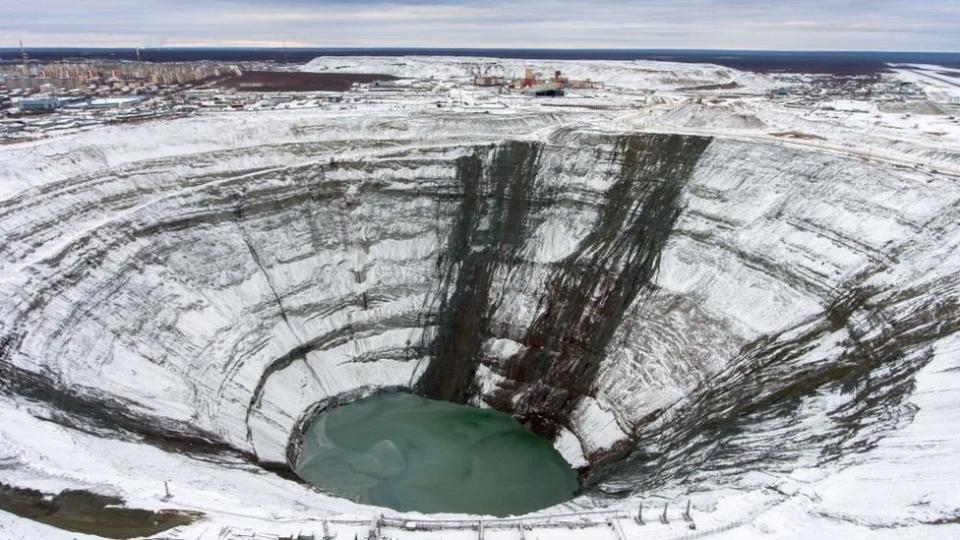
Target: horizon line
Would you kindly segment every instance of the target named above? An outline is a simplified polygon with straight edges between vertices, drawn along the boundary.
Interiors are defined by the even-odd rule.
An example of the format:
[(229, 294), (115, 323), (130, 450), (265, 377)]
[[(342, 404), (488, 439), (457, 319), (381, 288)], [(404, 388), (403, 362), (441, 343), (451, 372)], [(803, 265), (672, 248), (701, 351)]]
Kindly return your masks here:
[(590, 47), (495, 47), (431, 46), (300, 46), (293, 47), (273, 46), (248, 46), (170, 45), (163, 46), (23, 46), (0, 47), (0, 51), (61, 50), (237, 50), (274, 50), (278, 51), (315, 50), (418, 50), (487, 51), (620, 51), (631, 52), (635, 51), (652, 52), (726, 52), (745, 53), (758, 52), (781, 53), (884, 53), (907, 54), (960, 54), (960, 50), (898, 50), (876, 49), (748, 49), (726, 48), (664, 48), (650, 47), (628, 48)]

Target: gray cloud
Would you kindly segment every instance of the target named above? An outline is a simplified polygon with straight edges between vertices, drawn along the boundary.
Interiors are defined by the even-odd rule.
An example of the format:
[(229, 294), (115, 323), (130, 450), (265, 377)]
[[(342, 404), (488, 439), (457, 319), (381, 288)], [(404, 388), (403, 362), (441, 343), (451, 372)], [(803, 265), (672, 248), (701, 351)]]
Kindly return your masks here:
[(0, 0), (0, 39), (10, 40), (0, 46), (15, 46), (17, 38), (32, 46), (277, 46), (285, 42), (290, 46), (374, 47), (381, 46), (468, 47), (823, 49), (960, 51), (960, 0), (872, 1), (845, 1), (805, 0), (786, 2), (747, 0), (617, 0), (600, 3), (578, 0), (533, 1), (525, 0), (447, 1), (443, 0), (330, 2), (287, 0), (265, 1), (241, 0), (190, 1), (180, 0), (35, 0)]

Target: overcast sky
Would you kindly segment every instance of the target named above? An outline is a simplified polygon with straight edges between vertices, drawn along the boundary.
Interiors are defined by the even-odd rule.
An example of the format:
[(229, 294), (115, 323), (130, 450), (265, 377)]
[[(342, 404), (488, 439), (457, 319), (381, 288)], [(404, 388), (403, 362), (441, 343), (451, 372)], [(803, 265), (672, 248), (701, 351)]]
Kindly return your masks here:
[(960, 51), (960, 0), (781, 0), (616, 0), (607, 2), (580, 0), (459, 0), (336, 1), (299, 0), (0, 0), (0, 47), (15, 47), (21, 38), (28, 47), (55, 46), (263, 46), (390, 47), (684, 48)]

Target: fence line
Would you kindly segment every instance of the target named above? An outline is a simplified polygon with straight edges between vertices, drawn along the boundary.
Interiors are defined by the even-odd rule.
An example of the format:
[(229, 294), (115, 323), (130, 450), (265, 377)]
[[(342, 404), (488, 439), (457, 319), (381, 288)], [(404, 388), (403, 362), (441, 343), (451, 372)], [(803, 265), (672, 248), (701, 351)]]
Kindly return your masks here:
[[(627, 540), (628, 537), (619, 520), (630, 520), (643, 526), (644, 522), (637, 522), (638, 514), (622, 511), (599, 510), (585, 510), (587, 511), (519, 517), (482, 519), (423, 519), (382, 515), (378, 518), (357, 519), (341, 518), (324, 518), (317, 520), (322, 526), (325, 537), (330, 538), (330, 526), (347, 526), (362, 527), (376, 533), (374, 537), (379, 538), (381, 529), (386, 528), (409, 531), (476, 530), (479, 539), (483, 538), (485, 531), (500, 530), (518, 531), (521, 538), (528, 539), (528, 530), (556, 528), (581, 529), (600, 527), (611, 529), (620, 540)], [(660, 532), (672, 540), (696, 540), (732, 530), (747, 524), (765, 509), (760, 509), (737, 520), (701, 530), (694, 530), (673, 537), (666, 531)], [(221, 532), (220, 538), (278, 539), (291, 537), (267, 533), (243, 532), (226, 526)], [(682, 520), (689, 524), (692, 529), (695, 525), (688, 504), (687, 509), (681, 513)], [(658, 511), (655, 523), (671, 523), (662, 519), (662, 514)], [(316, 538), (309, 535), (302, 538)]]

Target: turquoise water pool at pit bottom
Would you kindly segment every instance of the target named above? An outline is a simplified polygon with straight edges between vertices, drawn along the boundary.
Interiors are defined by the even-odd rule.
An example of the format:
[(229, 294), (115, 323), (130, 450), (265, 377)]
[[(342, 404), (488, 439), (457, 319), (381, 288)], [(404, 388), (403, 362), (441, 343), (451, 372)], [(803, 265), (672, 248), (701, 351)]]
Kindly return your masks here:
[(305, 480), (331, 493), (360, 502), (399, 510), (432, 513), (465, 513), (501, 516), (523, 514), (571, 499), (578, 488), (577, 475), (547, 440), (539, 438), (506, 414), (446, 402), (429, 400), (405, 393), (391, 393), (370, 397), (325, 411), (316, 417), (307, 428), (296, 471)]

